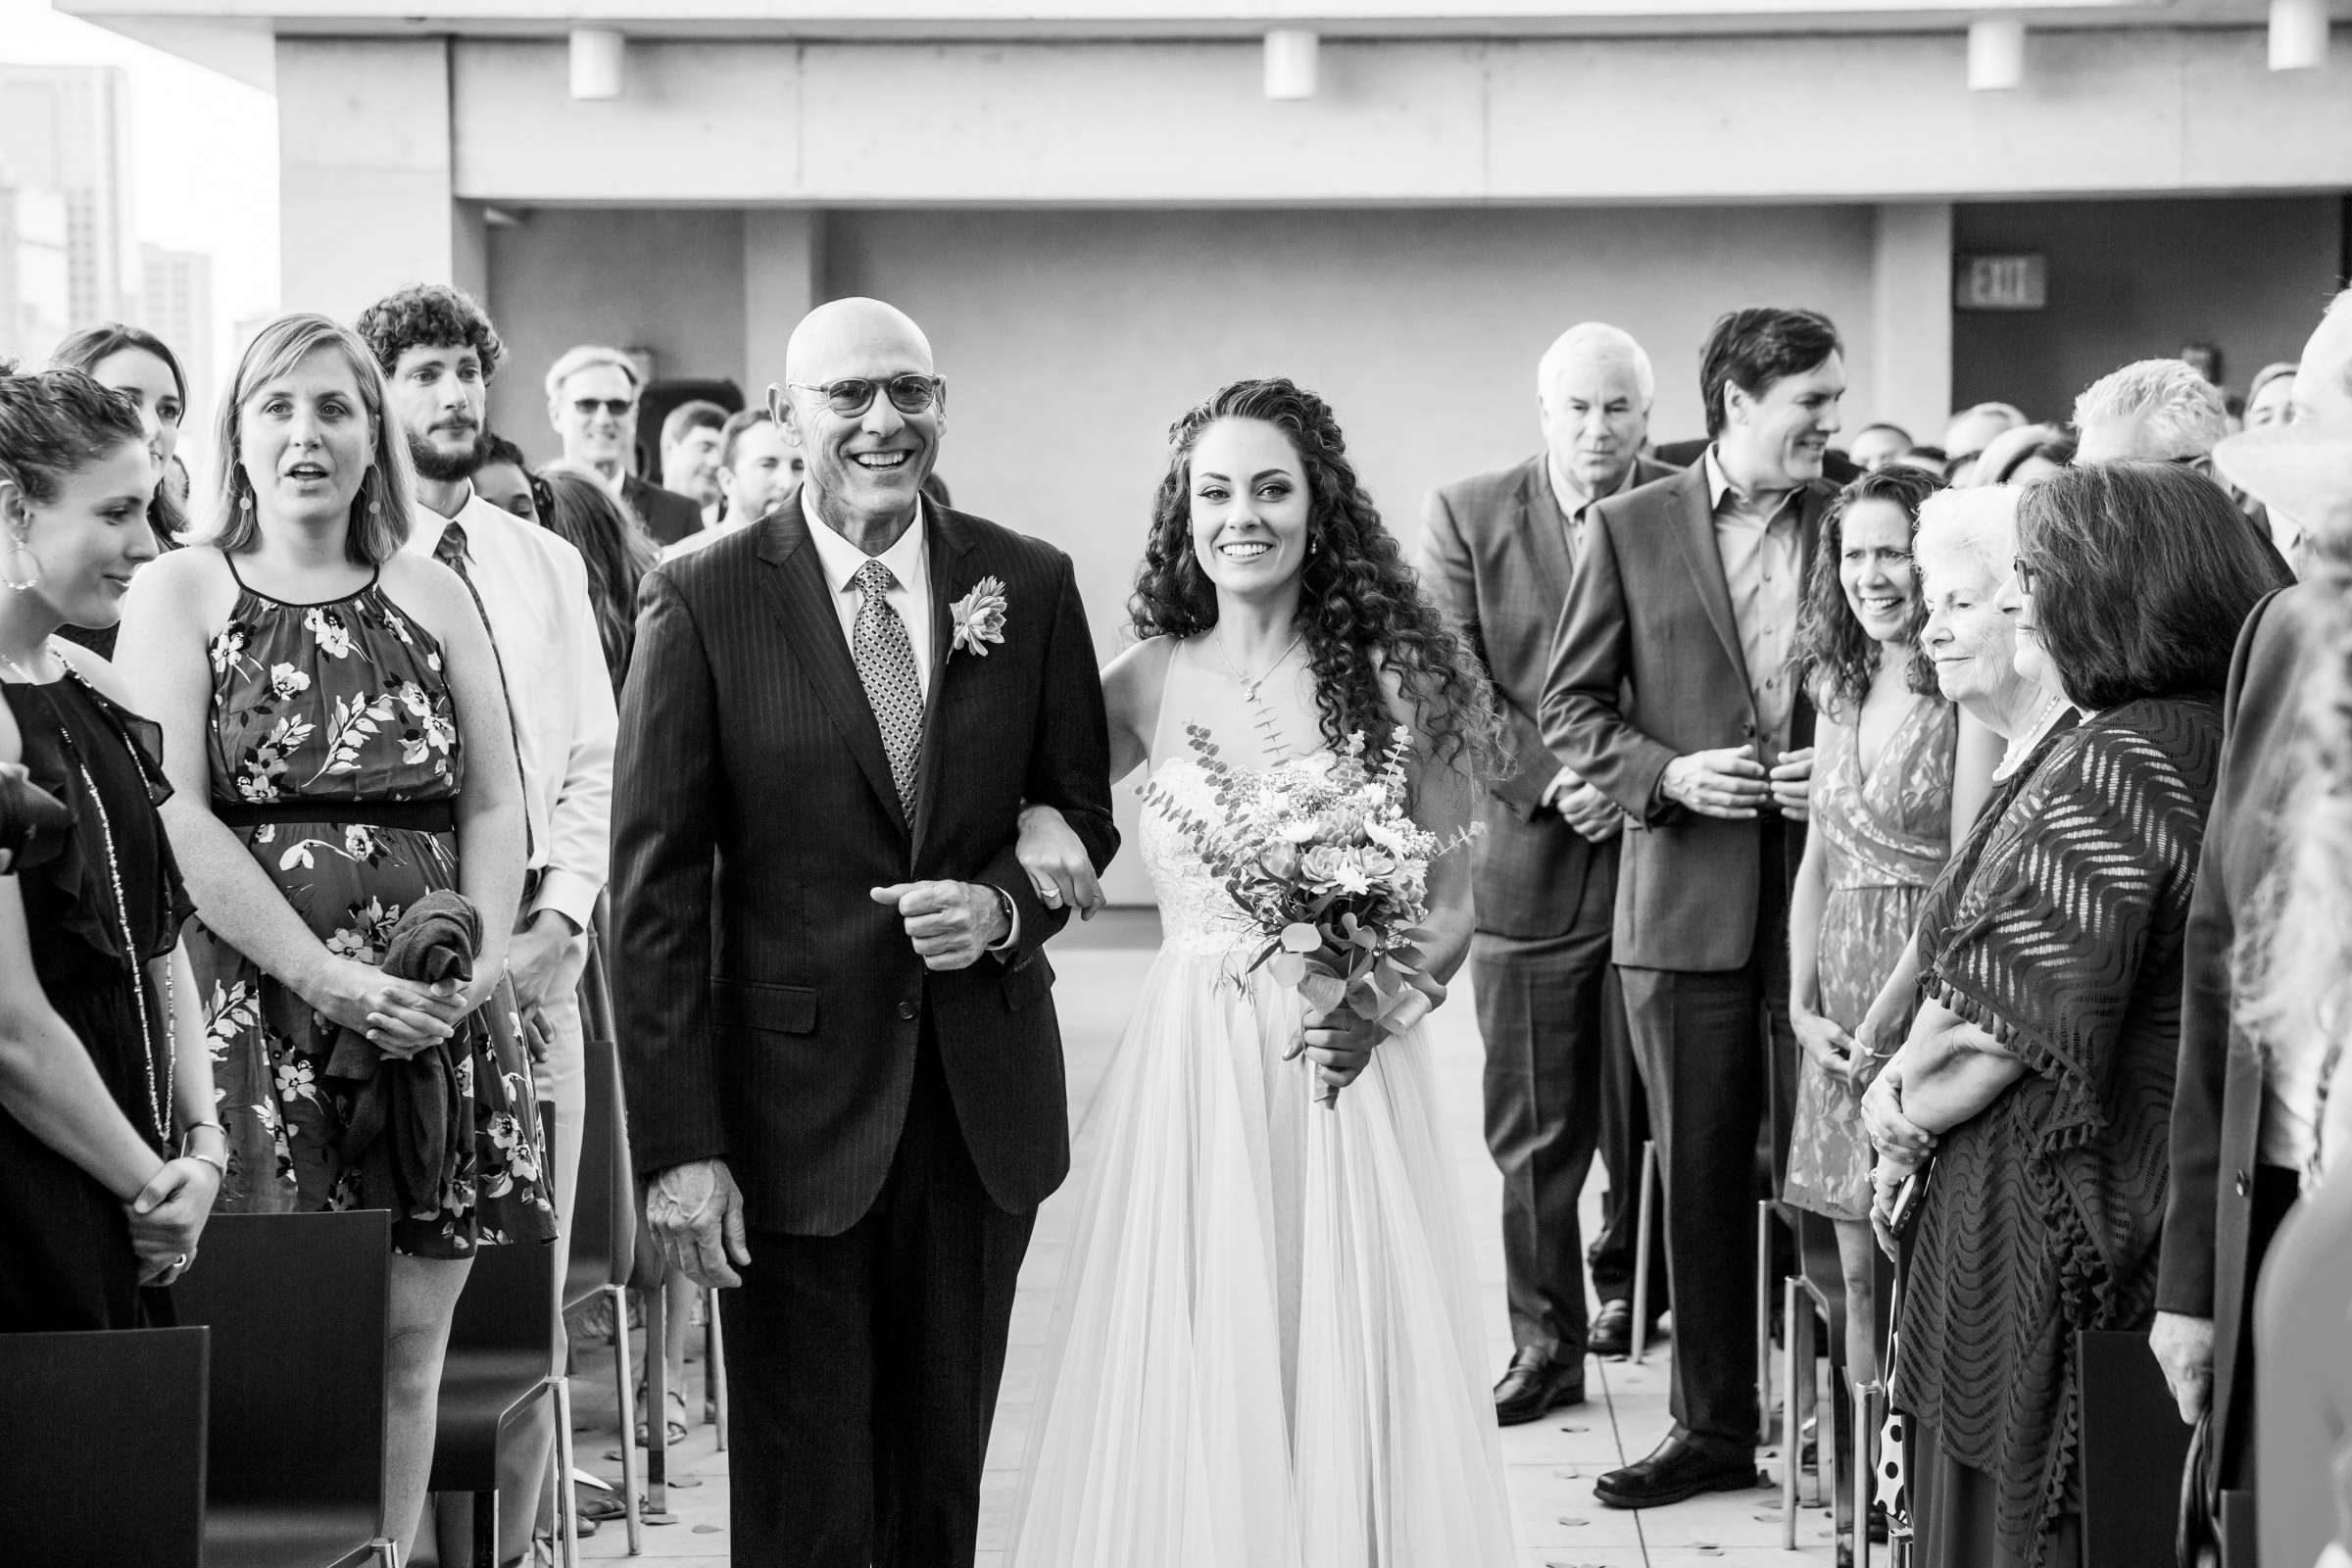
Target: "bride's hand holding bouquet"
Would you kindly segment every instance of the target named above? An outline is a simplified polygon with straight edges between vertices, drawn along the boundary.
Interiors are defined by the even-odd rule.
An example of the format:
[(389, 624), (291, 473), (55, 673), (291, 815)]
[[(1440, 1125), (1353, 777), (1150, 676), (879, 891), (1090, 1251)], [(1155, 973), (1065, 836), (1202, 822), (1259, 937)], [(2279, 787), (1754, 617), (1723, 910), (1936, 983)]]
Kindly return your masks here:
[(1187, 735), (1202, 768), (1216, 781), (1216, 819), (1187, 809), (1166, 794), (1145, 794), (1185, 832), (1261, 939), (1248, 964), (1299, 991), (1307, 1003), (1305, 1026), (1290, 1056), (1306, 1055), (1324, 1084), (1327, 1106), (1362, 1072), (1380, 1040), (1416, 1025), (1445, 996), (1445, 987), (1426, 972), (1419, 946), (1427, 917), (1430, 861), (1467, 843), (1475, 827), (1444, 842), (1414, 822), (1405, 809), (1410, 796), (1404, 763), (1411, 742), (1400, 732), (1376, 763), (1366, 761), (1360, 733), (1340, 756), (1320, 752), (1261, 769), (1238, 770), (1223, 762), (1205, 731), (1193, 727)]

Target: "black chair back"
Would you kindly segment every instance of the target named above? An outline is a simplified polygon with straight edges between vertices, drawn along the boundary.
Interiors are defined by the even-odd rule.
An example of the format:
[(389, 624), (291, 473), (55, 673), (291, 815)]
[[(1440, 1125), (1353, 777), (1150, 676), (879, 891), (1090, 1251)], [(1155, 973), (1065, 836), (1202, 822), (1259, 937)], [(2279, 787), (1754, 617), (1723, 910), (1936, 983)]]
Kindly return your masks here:
[(443, 1369), (435, 1453), (430, 1479), (431, 1490), (482, 1494), (497, 1489), (496, 1458), (499, 1435), (507, 1420), (534, 1397), (547, 1393), (554, 1373), (559, 1322), (554, 1302), (560, 1250), (553, 1242), (485, 1246), (477, 1250), (455, 1309)]
[(23, 1568), (202, 1568), (207, 1448), (208, 1331), (200, 1327), (133, 1331), (0, 1335), (0, 1558)]
[[(299, 1508), (315, 1521), (329, 1511), (364, 1523), (363, 1542), (381, 1533), (391, 1214), (386, 1210), (216, 1215), (208, 1222), (196, 1260), (172, 1291), (180, 1319), (213, 1330), (210, 1501), (215, 1510)], [(312, 1397), (290, 1397), (290, 1389), (311, 1390)]]

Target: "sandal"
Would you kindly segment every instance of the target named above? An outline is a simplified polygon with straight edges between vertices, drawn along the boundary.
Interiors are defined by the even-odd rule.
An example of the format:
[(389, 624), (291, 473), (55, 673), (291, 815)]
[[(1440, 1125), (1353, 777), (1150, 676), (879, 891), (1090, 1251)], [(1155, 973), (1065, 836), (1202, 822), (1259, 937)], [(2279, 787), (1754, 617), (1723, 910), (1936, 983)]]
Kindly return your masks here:
[[(686, 1407), (683, 1392), (674, 1388), (667, 1391), (667, 1397), (680, 1413), (665, 1420), (666, 1445), (671, 1447), (683, 1445), (689, 1437), (689, 1429), (684, 1418)], [(641, 1447), (650, 1446), (646, 1420), (641, 1416), (637, 1424), (634, 1436), (636, 1445)], [(637, 1393), (641, 1409), (646, 1396), (642, 1384)]]

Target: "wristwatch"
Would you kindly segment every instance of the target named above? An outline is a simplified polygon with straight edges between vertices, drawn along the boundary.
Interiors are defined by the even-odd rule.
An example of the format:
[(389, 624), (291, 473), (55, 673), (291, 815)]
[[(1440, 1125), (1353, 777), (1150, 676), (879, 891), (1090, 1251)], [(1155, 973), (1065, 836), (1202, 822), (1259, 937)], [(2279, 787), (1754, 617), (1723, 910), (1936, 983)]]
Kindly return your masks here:
[(990, 946), (999, 946), (1010, 942), (1017, 931), (1017, 907), (1011, 896), (1002, 888), (990, 884), (990, 890), (995, 894), (1006, 924), (1005, 935)]

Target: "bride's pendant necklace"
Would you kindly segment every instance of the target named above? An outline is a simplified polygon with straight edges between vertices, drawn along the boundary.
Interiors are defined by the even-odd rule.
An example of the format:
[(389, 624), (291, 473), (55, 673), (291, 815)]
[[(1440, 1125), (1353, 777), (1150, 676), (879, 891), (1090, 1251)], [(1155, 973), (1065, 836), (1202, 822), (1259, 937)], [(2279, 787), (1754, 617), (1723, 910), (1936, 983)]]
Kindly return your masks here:
[(1278, 760), (1290, 754), (1284, 740), (1282, 721), (1273, 708), (1262, 699), (1261, 690), (1265, 682), (1284, 665), (1302, 641), (1304, 631), (1301, 627), (1278, 657), (1254, 677), (1248, 676), (1232, 662), (1213, 629), (1208, 637), (1219, 661), (1239, 687), (1257, 732), (1261, 754), (1269, 760)]
[(1227, 656), (1217, 635), (1212, 629), (1208, 638), (1220, 662), (1242, 690), (1245, 700), (1254, 705), (1258, 703), (1260, 688), (1288, 660), (1298, 647), (1303, 637), (1302, 627), (1274, 661), (1255, 677), (1249, 676), (1236, 666)]

